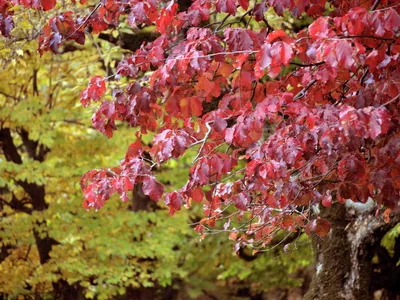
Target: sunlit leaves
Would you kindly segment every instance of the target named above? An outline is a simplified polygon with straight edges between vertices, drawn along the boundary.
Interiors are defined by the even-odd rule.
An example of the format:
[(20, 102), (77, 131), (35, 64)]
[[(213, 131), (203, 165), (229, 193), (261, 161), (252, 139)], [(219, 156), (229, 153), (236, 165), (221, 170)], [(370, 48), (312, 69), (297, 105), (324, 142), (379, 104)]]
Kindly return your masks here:
[(192, 140), (186, 132), (182, 131), (175, 131), (167, 129), (161, 133), (155, 136), (153, 140), (153, 146), (150, 153), (154, 158), (157, 162), (162, 162), (167, 160), (172, 157), (177, 158), (182, 155), (191, 142)]
[(329, 37), (329, 21), (327, 18), (321, 17), (320, 17), (309, 26), (308, 30), (310, 35), (313, 39), (320, 38), (325, 38)]
[(104, 94), (106, 90), (106, 86), (105, 81), (99, 76), (95, 76), (91, 78), (88, 88), (81, 92), (81, 102), (84, 106), (88, 106), (89, 105), (91, 100), (96, 101), (100, 100), (102, 95)]
[(274, 78), (279, 74), (282, 65), (284, 66), (289, 64), (292, 58), (294, 53), (292, 47), (288, 43), (284, 42), (276, 42), (272, 44), (266, 43), (261, 47), (260, 52), (256, 55), (257, 61), (256, 66), (256, 76), (262, 77), (264, 73), (264, 69), (269, 68), (268, 75)]

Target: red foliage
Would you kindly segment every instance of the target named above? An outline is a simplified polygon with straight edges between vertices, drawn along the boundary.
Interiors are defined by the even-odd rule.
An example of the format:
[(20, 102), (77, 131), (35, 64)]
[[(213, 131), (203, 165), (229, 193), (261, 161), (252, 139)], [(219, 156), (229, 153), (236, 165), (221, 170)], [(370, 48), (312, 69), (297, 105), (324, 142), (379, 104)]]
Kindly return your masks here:
[[(195, 229), (201, 233), (224, 217), (227, 207), (232, 204), (235, 208), (224, 227), (228, 230), (232, 216), (248, 224), (245, 235), (234, 234), (240, 243), (257, 242), (268, 243), (278, 228), (293, 231), (300, 228), (323, 237), (329, 233), (329, 223), (312, 215), (309, 207), (319, 203), (329, 208), (333, 202), (349, 199), (364, 202), (370, 197), (380, 206), (398, 210), (400, 191), (400, 129), (399, 125), (400, 71), (400, 5), (394, 0), (381, 1), (376, 7), (375, 1), (332, 1), (336, 9), (327, 15), (324, 1), (265, 0), (255, 4), (245, 0), (197, 0), (185, 11), (178, 12), (177, 3), (152, 0), (123, 1), (103, 0), (86, 18), (76, 18), (70, 11), (51, 18), (39, 38), (39, 51), (56, 51), (63, 40), (72, 40), (83, 44), (85, 27), (97, 33), (119, 23), (124, 14), (131, 27), (155, 24), (160, 36), (120, 62), (117, 68), (117, 77), (127, 77), (131, 83), (123, 90), (114, 90), (112, 100), (103, 102), (93, 117), (93, 126), (111, 138), (117, 119), (139, 129), (136, 142), (129, 148), (127, 156), (120, 166), (111, 170), (93, 170), (84, 175), (82, 181), (86, 207), (100, 208), (113, 193), (119, 193), (123, 200), (136, 183), (142, 183), (143, 192), (155, 201), (160, 200), (164, 189), (151, 172), (154, 167), (194, 149), (198, 152), (184, 188), (164, 195), (171, 214), (193, 201), (204, 201), (205, 217)], [(305, 12), (316, 20), (305, 29), (291, 34), (271, 28), (263, 15), (270, 6), (281, 16), (287, 8), (296, 18)], [(21, 4), (31, 8), (47, 10), (54, 8), (55, 1), (0, 1), (0, 30), (5, 37), (10, 36), (13, 24), (10, 7)], [(81, 95), (81, 103), (87, 107), (91, 102), (102, 100), (106, 90), (105, 79), (95, 76)], [(223, 17), (215, 25), (201, 25), (214, 13), (239, 14), (239, 7), (247, 12), (240, 18), (251, 17), (254, 21), (243, 28)], [(142, 145), (141, 136), (149, 131), (155, 133), (151, 146)], [(264, 133), (269, 126), (277, 129), (267, 138)], [(144, 71), (152, 71), (149, 76), (143, 77)]]

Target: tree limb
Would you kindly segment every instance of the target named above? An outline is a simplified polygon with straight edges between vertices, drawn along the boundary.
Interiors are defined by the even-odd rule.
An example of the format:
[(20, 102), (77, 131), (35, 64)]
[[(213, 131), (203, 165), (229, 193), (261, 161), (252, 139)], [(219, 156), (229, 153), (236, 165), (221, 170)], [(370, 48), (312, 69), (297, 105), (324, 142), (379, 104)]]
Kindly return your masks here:
[(1, 128), (0, 131), (0, 145), (3, 152), (7, 161), (11, 161), (17, 164), (22, 164), (22, 159), (13, 141), (9, 128)]

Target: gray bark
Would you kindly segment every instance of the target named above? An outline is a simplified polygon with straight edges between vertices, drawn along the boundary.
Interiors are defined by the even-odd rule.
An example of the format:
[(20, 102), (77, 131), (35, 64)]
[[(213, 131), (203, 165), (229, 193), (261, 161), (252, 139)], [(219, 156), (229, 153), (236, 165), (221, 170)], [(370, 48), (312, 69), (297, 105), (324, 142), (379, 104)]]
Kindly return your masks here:
[(366, 204), (349, 202), (345, 205), (337, 203), (328, 209), (321, 209), (320, 216), (328, 220), (331, 224), (331, 231), (325, 238), (313, 237), (313, 244), (315, 255), (315, 273), (309, 290), (304, 299), (310, 300), (325, 299), (339, 300), (346, 299), (371, 299), (373, 291), (371, 289), (371, 277), (373, 273), (372, 264), (372, 260), (376, 249), (386, 232), (395, 226), (399, 221), (399, 215), (393, 215), (389, 223), (385, 223), (382, 218), (374, 216), (375, 209), (369, 200)]

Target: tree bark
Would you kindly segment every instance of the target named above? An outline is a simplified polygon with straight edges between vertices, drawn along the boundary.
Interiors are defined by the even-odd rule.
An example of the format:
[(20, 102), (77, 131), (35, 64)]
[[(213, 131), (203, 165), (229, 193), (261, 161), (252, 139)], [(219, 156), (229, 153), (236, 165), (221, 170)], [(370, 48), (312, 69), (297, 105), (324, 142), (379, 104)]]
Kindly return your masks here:
[(149, 212), (157, 210), (158, 207), (157, 202), (151, 200), (149, 196), (145, 195), (142, 190), (142, 183), (138, 184), (136, 184), (132, 192), (132, 195), (131, 210), (135, 212), (144, 211), (149, 211)]
[(323, 239), (316, 236), (313, 237), (313, 245), (315, 257), (315, 271), (309, 290), (303, 299), (310, 300), (329, 299), (333, 300), (352, 299), (372, 299), (371, 279), (373, 273), (372, 260), (383, 236), (389, 230), (399, 221), (399, 215), (393, 216), (390, 222), (386, 223), (381, 219), (374, 216), (374, 207), (369, 203), (363, 204), (359, 203), (347, 202), (346, 205), (338, 203), (327, 209), (325, 208), (320, 211), (320, 216), (328, 220), (331, 225), (331, 232)]

